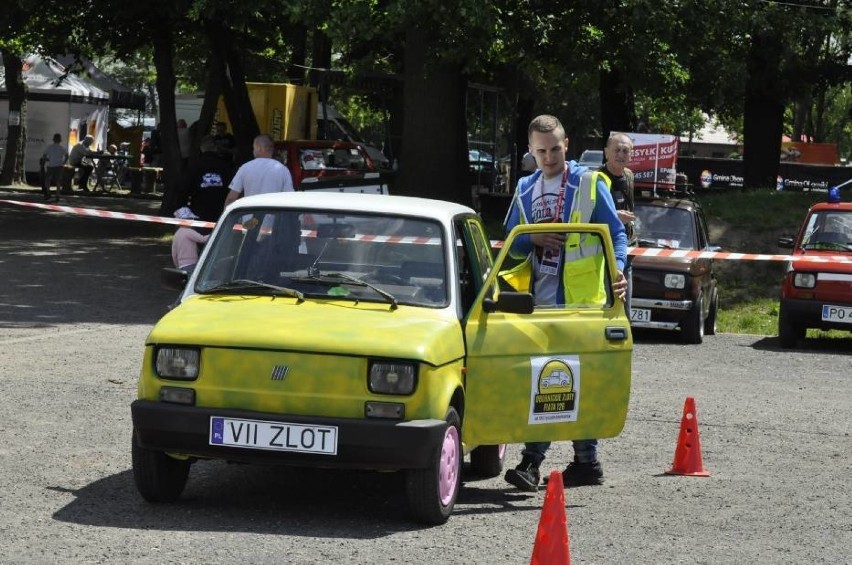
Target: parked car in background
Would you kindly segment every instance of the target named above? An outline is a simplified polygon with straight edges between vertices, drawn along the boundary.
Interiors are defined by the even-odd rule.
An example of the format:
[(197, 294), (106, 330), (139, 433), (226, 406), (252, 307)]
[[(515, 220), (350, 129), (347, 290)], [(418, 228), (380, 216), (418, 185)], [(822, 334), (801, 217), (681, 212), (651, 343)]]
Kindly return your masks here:
[[(655, 257), (639, 255), (633, 258), (633, 289), (631, 303), (631, 326), (638, 328), (654, 328), (666, 330), (679, 330), (683, 343), (701, 344), (705, 336), (715, 334), (719, 298), (712, 260), (703, 258)], [(635, 204), (635, 228), (639, 248), (646, 249), (706, 251), (718, 251), (719, 247), (712, 245), (709, 241), (706, 221), (699, 203), (690, 199), (675, 199), (638, 200)]]
[(275, 143), (275, 154), (290, 170), (296, 190), (328, 190), (342, 192), (366, 192), (383, 194), (387, 193), (387, 187), (375, 165), (362, 146), (354, 143), (342, 141), (300, 140), (296, 141), (280, 141)]
[(497, 173), (497, 169), (495, 159), (492, 154), (480, 149), (468, 149), (469, 159), (470, 181), (471, 186), (478, 186), (490, 189), (494, 186)]
[[(779, 309), (778, 331), (781, 347), (792, 348), (805, 337), (807, 328), (852, 331), (852, 203), (840, 201), (839, 188), (830, 191), (828, 201), (815, 204), (810, 208), (796, 237), (781, 237), (778, 242), (779, 247), (792, 248), (792, 257), (782, 282)], [(820, 262), (796, 261), (797, 258), (820, 258)]]
[(392, 165), (381, 149), (367, 143), (354, 126), (339, 113), (333, 105), (320, 103), (317, 106), (317, 138), (323, 140), (330, 140), (347, 141), (357, 144), (363, 148), (373, 161), (376, 167), (380, 169), (390, 169)]
[(602, 150), (585, 150), (581, 155), (578, 164), (592, 169), (596, 169), (603, 165), (604, 153)]

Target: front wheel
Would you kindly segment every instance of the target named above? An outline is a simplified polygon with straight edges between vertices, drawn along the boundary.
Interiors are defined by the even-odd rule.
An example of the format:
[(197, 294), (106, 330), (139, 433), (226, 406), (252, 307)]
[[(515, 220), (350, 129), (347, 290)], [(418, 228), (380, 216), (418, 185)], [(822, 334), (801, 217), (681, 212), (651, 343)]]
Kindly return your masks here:
[(704, 330), (706, 335), (715, 335), (717, 330), (718, 293), (718, 291), (715, 291), (712, 296), (712, 300), (710, 306), (707, 317), (704, 323)]
[(688, 314), (686, 318), (682, 323), (681, 328), (681, 336), (682, 342), (690, 344), (700, 344), (703, 342), (704, 332), (703, 305), (703, 297), (699, 297)]
[(162, 452), (145, 449), (138, 444), (137, 434), (134, 429), (132, 444), (132, 463), (134, 479), (138, 490), (144, 499), (150, 502), (172, 502), (178, 499), (185, 487), (189, 473), (190, 461), (176, 459)]
[(480, 446), (472, 450), (470, 455), (471, 459), (471, 471), (476, 475), (488, 478), (499, 476), (502, 473), (506, 450), (506, 444), (498, 445), (486, 445)]
[(406, 482), (407, 495), (412, 516), (418, 521), (432, 525), (439, 525), (445, 523), (452, 512), (461, 484), (461, 467), (463, 456), (461, 445), (461, 425), (459, 416), (455, 408), (450, 407), (445, 418), (446, 426), (442, 441), (435, 447), (431, 464), (426, 469), (411, 469), (407, 471)]
[(782, 349), (790, 349), (796, 347), (799, 341), (805, 338), (806, 332), (806, 328), (789, 320), (783, 308), (782, 308), (779, 314), (779, 338)]

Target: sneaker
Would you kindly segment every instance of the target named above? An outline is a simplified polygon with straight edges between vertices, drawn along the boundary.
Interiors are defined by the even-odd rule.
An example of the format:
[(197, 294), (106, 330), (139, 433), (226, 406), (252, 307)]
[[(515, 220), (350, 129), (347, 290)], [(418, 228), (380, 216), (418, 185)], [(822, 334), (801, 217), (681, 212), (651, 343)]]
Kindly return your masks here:
[(540, 478), (539, 467), (531, 459), (524, 457), (521, 462), (515, 469), (511, 469), (506, 472), (504, 478), (505, 480), (520, 490), (529, 492), (533, 492), (537, 491)]
[(599, 461), (582, 463), (574, 461), (567, 466), (563, 473), (563, 482), (565, 487), (599, 485), (603, 484), (603, 473), (601, 465)]

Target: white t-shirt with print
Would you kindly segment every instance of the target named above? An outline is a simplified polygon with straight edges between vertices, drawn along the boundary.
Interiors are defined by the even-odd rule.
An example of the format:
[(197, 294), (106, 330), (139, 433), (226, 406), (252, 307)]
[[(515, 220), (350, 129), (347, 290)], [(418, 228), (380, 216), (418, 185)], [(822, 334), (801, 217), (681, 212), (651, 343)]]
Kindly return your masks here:
[[(542, 174), (533, 187), (531, 206), (531, 223), (553, 222), (557, 213), (561, 215), (561, 211), (557, 212), (558, 200), (558, 196), (563, 180), (562, 174), (546, 180)], [(550, 274), (541, 271), (541, 263), (540, 248), (536, 248), (533, 257), (533, 266), (535, 282), (533, 290), (536, 305), (551, 305), (556, 304), (556, 296), (558, 289), (558, 275)]]

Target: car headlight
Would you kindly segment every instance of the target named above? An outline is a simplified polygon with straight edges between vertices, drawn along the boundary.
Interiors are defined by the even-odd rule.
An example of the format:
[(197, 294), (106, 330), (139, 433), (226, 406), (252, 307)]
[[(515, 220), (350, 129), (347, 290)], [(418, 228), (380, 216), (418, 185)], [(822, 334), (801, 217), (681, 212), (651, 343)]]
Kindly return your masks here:
[(664, 284), (666, 288), (681, 289), (685, 288), (685, 276), (682, 274), (672, 274), (670, 273), (665, 275)]
[(197, 379), (199, 370), (200, 351), (196, 348), (162, 347), (157, 350), (155, 364), (157, 375), (164, 378), (188, 380)]
[(798, 288), (814, 288), (816, 284), (816, 278), (815, 274), (811, 273), (801, 273), (797, 272), (794, 276), (793, 281), (794, 286)]
[(417, 378), (417, 365), (413, 363), (386, 361), (377, 361), (370, 362), (368, 383), (370, 391), (376, 393), (406, 395), (411, 394), (415, 389)]

